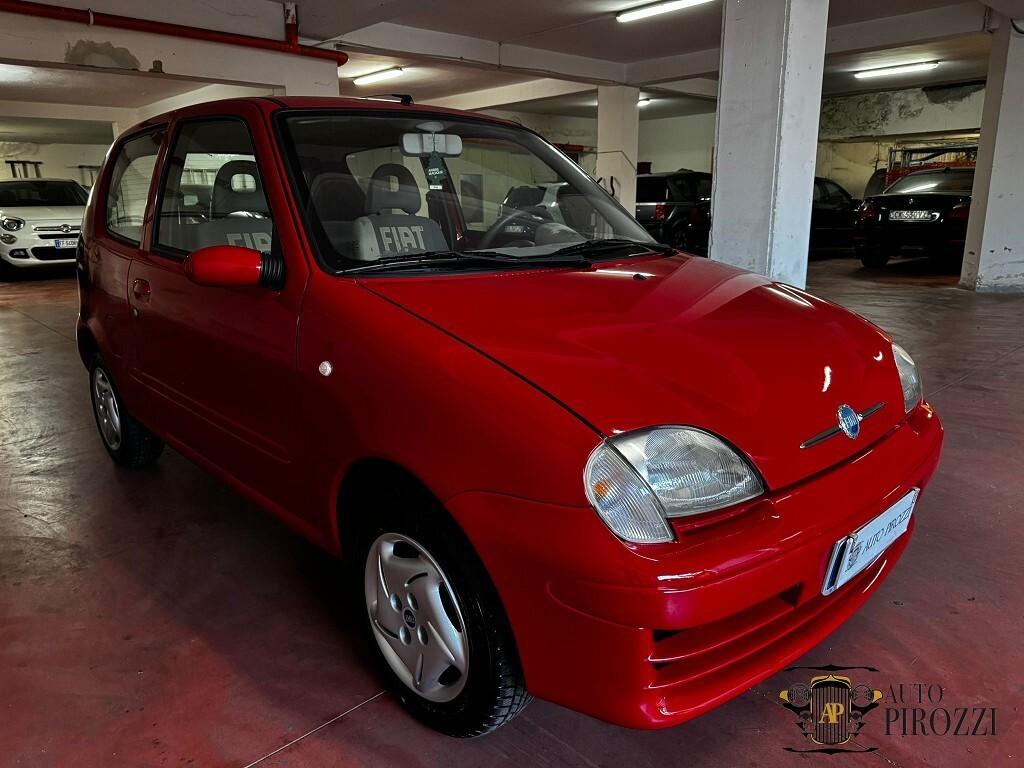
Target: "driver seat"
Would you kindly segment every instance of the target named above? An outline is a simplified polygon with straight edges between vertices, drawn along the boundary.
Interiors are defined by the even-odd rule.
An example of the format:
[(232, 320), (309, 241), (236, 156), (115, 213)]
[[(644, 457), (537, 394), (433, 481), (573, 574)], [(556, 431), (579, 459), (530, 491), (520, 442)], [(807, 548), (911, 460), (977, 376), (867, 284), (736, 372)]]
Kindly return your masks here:
[(372, 262), (385, 257), (449, 250), (449, 246), (439, 225), (430, 218), (416, 215), (422, 206), (421, 192), (410, 170), (401, 164), (387, 163), (378, 167), (371, 176), (366, 195), (366, 214), (353, 222), (355, 242), (354, 259)]

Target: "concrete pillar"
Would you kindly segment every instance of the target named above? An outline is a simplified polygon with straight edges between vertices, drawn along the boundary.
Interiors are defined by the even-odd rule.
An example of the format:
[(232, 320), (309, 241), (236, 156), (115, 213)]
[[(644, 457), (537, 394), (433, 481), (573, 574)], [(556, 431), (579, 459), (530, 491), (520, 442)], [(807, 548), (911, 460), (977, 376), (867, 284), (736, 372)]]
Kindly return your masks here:
[(639, 135), (639, 88), (619, 86), (598, 86), (598, 123), (596, 176), (602, 180), (602, 185), (618, 199), (628, 212), (634, 213), (636, 200), (636, 171)]
[(724, 3), (722, 46), (717, 115), (710, 257), (801, 287), (805, 285), (828, 10), (828, 0), (728, 0)]
[(1024, 64), (1024, 35), (1016, 32), (1004, 16), (993, 36), (981, 129), (981, 135), (961, 279), (961, 287), (982, 291), (1024, 291), (1024, 225), (1020, 216), (1024, 208)]

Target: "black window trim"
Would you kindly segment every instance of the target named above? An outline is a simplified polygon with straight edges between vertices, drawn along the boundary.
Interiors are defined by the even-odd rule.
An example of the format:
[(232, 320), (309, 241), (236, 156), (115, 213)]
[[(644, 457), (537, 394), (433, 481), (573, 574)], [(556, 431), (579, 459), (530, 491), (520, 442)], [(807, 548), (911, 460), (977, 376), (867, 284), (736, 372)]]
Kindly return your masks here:
[[(155, 163), (159, 163), (170, 123), (162, 123), (155, 126), (147, 126), (136, 131), (118, 138), (116, 142), (116, 151), (111, 155), (113, 162), (102, 187), (104, 216), (103, 221), (103, 231), (107, 237), (129, 247), (139, 250), (145, 250), (141, 237), (137, 242), (111, 229), (109, 219), (109, 208), (108, 204), (113, 176), (118, 161), (126, 145), (130, 142), (150, 134), (164, 133), (159, 143), (155, 157)], [(150, 177), (150, 187), (147, 191), (146, 202), (148, 207), (154, 177)]]
[(195, 123), (231, 121), (241, 123), (246, 131), (253, 151), (253, 156), (261, 175), (259, 181), (264, 191), (264, 195), (272, 223), (273, 241), (277, 242), (277, 216), (266, 193), (266, 186), (263, 180), (265, 176), (261, 167), (251, 129), (247, 120), (239, 115), (221, 114), (186, 117), (176, 121), (173, 127), (173, 134), (169, 138), (162, 168), (160, 169), (159, 180), (153, 211), (154, 223), (151, 234), (149, 252), (154, 255), (183, 263), (192, 252), (159, 243), (159, 221), (168, 176), (171, 166), (170, 160), (174, 153), (182, 131), (187, 126)]

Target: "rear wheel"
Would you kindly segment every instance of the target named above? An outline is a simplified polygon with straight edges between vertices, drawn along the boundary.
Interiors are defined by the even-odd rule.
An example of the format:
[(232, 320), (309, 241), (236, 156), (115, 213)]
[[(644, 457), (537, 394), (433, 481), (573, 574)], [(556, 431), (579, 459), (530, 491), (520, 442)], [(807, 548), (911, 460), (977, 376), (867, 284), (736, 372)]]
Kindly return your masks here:
[(513, 640), (504, 611), (487, 576), (461, 531), (442, 511), (429, 510), (416, 512), (387, 512), (364, 535), (364, 593), (369, 628), (381, 658), (390, 689), (411, 714), (435, 730), (456, 737), (473, 737), (492, 731), (516, 716), (529, 701)]
[(90, 370), (90, 389), (94, 415), (104, 446), (109, 454), (117, 464), (132, 469), (150, 466), (158, 459), (164, 448), (163, 442), (135, 420), (124, 408), (110, 372), (98, 355), (93, 358)]

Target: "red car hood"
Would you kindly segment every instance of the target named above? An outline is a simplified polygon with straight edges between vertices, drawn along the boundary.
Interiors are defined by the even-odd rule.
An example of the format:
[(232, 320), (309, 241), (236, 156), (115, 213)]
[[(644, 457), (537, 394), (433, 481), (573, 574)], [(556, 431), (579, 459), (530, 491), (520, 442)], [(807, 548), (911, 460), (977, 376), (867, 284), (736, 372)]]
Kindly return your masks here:
[[(850, 457), (880, 437), (904, 416), (902, 393), (889, 341), (877, 328), (852, 313), (796, 289), (705, 259), (678, 256), (603, 263), (590, 270), (550, 270), (364, 280), (362, 285), (472, 345), (540, 387), (605, 435), (658, 425), (693, 425), (718, 434), (746, 454), (773, 489), (783, 487)], [(845, 403), (862, 412), (881, 402), (885, 407), (864, 420), (858, 440), (840, 434), (806, 449), (800, 445), (837, 424), (837, 408)]]

